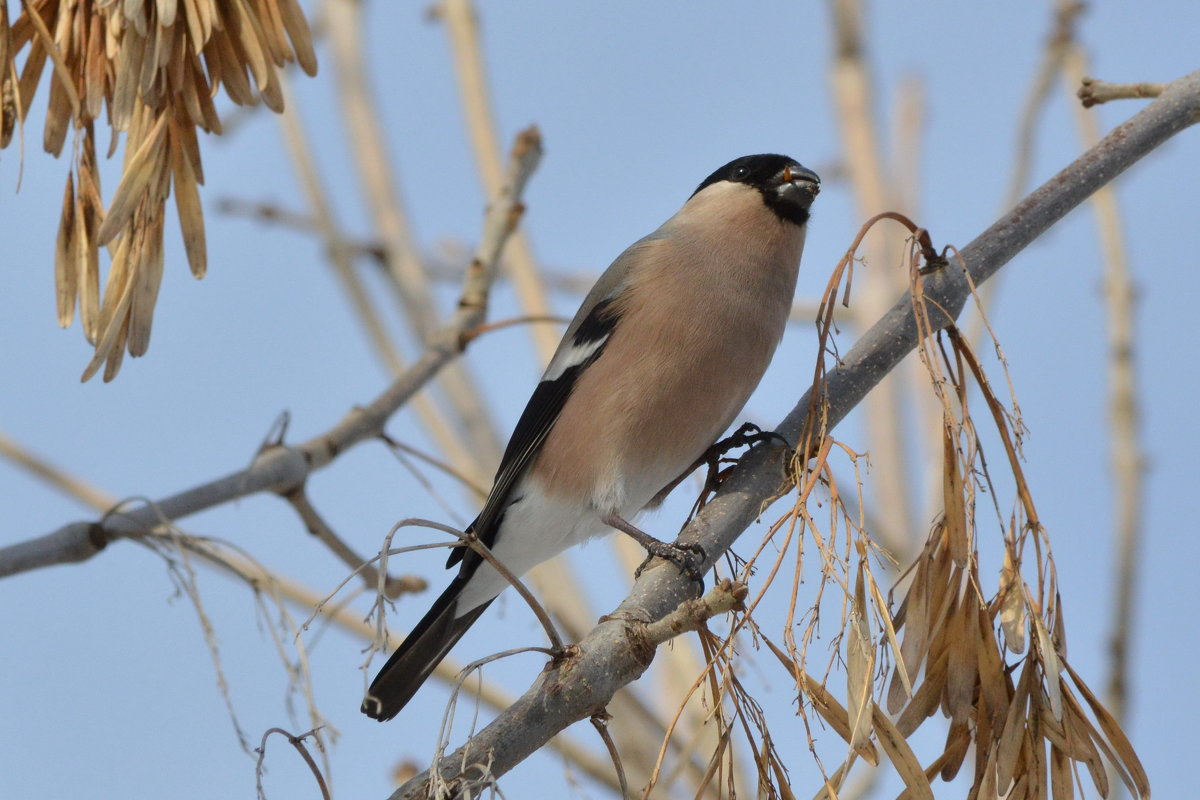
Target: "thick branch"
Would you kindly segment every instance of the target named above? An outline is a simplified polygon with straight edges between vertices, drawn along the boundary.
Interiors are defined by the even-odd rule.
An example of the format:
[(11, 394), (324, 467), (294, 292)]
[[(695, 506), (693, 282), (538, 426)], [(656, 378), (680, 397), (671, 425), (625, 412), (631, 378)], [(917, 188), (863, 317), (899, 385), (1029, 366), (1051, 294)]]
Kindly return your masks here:
[(250, 466), (211, 482), (127, 511), (111, 513), (101, 523), (73, 523), (38, 538), (0, 549), (0, 578), (50, 565), (87, 560), (113, 539), (142, 534), (169, 520), (177, 520), (206, 509), (263, 491), (286, 494), (303, 486), (310, 473), (325, 466), (344, 450), (382, 433), (386, 421), (462, 351), (468, 340), (467, 333), (479, 326), (486, 316), (488, 292), (495, 278), (501, 247), (514, 229), (523, 209), (520, 199), (526, 183), (541, 157), (540, 134), (532, 127), (518, 135), (512, 154), (505, 190), (489, 206), (485, 220), (484, 233), (465, 280), (462, 298), (453, 319), (431, 336), (429, 346), (422, 357), (370, 404), (352, 410), (330, 430), (297, 446), (274, 445), (261, 452)]
[[(653, 659), (654, 649), (640, 633), (642, 623), (659, 619), (696, 594), (695, 585), (671, 567), (646, 570), (620, 608), (602, 621), (578, 644), (578, 654), (544, 671), (517, 702), (463, 746), (438, 764), (445, 779), (469, 781), (479, 776), (459, 773), (462, 765), (487, 763), (491, 777), (501, 776), (567, 726), (602, 710), (617, 690), (639, 677)], [(960, 313), (971, 291), (962, 264), (976, 285), (986, 281), (1015, 255), (1093, 193), (1173, 135), (1196, 121), (1200, 107), (1200, 71), (1172, 83), (1155, 102), (1111, 133), (1005, 215), (962, 250), (950, 266), (923, 279), (930, 318), (949, 321)], [(751, 450), (714, 498), (679, 537), (679, 543), (701, 543), (710, 567), (784, 488), (784, 449), (777, 445), (761, 445)], [(906, 294), (853, 346), (842, 363), (829, 372), (823, 398), (829, 426), (835, 426), (919, 342), (911, 295)], [(777, 429), (790, 441), (796, 441), (815, 398), (808, 391)], [(427, 772), (408, 782), (393, 794), (391, 799), (425, 797), (429, 782)], [(949, 316), (938, 317), (939, 307)]]

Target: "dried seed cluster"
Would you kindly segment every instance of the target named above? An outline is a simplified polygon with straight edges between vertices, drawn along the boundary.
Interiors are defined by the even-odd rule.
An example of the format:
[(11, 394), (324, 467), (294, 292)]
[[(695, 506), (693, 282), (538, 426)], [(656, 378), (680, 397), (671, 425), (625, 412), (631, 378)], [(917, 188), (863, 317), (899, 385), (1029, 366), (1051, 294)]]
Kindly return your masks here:
[[(96, 351), (82, 378), (86, 381), (104, 365), (104, 381), (115, 377), (125, 351), (136, 357), (148, 348), (155, 302), (162, 275), (165, 204), (173, 189), (189, 265), (194, 276), (202, 277), (206, 268), (205, 235), (198, 186), (204, 182), (196, 129), (219, 134), (222, 128), (212, 100), (221, 86), (233, 102), (247, 106), (260, 100), (273, 110), (282, 110), (282, 88), (276, 69), (295, 61), (311, 76), (317, 69), (309, 25), (295, 0), (23, 0), (21, 14), (10, 27), (5, 3), (0, 1), (0, 148), (9, 145), (15, 125), (26, 117), (48, 62), (52, 65), (43, 145), (48, 152), (60, 155), (69, 130), (76, 131), (72, 172), (68, 174), (56, 250), (57, 309), (60, 326), (69, 326), (78, 303), (83, 332)], [(103, 206), (96, 160), (95, 123), (106, 110), (108, 126), (127, 135), (121, 179), (107, 212)], [(99, 247), (108, 247), (113, 262), (101, 294), (99, 275)], [(24, 62), (18, 74), (15, 58), (26, 47)], [(119, 140), (114, 134), (110, 157)]]

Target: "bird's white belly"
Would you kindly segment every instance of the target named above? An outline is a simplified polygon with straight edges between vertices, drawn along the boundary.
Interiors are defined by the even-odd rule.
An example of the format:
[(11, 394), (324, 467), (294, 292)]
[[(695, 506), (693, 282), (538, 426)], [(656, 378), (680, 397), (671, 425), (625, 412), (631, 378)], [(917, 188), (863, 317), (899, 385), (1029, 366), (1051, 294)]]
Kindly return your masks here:
[[(521, 577), (531, 568), (573, 546), (611, 530), (600, 520), (600, 513), (588, 503), (581, 503), (548, 496), (538, 488), (535, 482), (526, 480), (520, 488), (521, 499), (507, 508), (491, 551), (515, 577)], [(495, 597), (508, 586), (508, 582), (488, 563), (479, 566), (460, 596), (458, 610), (459, 615)]]

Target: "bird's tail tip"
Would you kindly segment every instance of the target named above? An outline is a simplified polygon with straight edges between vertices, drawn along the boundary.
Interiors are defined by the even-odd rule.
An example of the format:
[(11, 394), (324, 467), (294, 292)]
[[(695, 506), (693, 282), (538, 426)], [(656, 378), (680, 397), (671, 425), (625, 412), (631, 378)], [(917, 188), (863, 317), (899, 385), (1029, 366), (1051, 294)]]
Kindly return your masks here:
[(374, 695), (368, 692), (361, 703), (360, 710), (366, 716), (379, 722), (384, 722), (390, 720), (396, 715), (397, 710), (386, 710), (381, 699)]
[(490, 599), (460, 616), (456, 614), (458, 596), (465, 582), (457, 578), (436, 601), (424, 617), (386, 662), (371, 684), (360, 706), (361, 712), (372, 719), (382, 722), (392, 719), (402, 710), (452, 647), (490, 604)]

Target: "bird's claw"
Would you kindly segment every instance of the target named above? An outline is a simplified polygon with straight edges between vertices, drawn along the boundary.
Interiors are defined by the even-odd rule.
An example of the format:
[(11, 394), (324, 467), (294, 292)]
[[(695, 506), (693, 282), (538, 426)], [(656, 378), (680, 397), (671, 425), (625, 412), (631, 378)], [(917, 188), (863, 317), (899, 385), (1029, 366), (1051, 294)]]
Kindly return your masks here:
[(642, 543), (649, 554), (635, 572), (635, 579), (639, 577), (652, 560), (657, 557), (671, 562), (686, 576), (693, 581), (699, 583), (703, 586), (703, 579), (704, 571), (702, 567), (707, 558), (704, 548), (699, 543), (677, 544), (655, 540), (648, 543)]
[(715, 445), (723, 453), (734, 448), (752, 445), (771, 440), (776, 440), (785, 447), (790, 446), (786, 438), (774, 430), (764, 431), (757, 425), (751, 422), (745, 422), (730, 436)]

